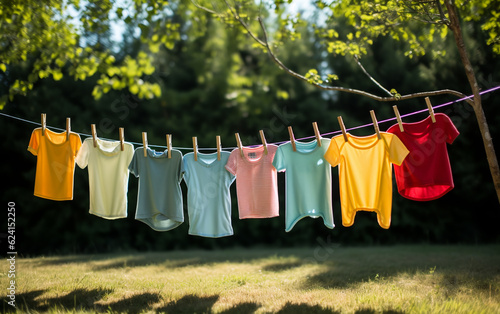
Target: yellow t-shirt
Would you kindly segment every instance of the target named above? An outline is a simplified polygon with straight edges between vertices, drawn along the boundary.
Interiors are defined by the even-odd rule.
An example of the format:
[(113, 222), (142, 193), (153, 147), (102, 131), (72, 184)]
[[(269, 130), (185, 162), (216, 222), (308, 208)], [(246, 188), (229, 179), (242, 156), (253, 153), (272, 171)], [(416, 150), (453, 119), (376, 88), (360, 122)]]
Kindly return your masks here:
[(388, 229), (391, 222), (392, 194), (392, 163), (400, 165), (409, 152), (399, 138), (392, 133), (380, 132), (382, 139), (378, 139), (376, 134), (364, 137), (358, 137), (348, 134), (348, 140), (346, 143), (342, 134), (333, 138), (324, 157), (333, 167), (339, 165), (339, 185), (343, 226), (352, 226), (357, 211), (371, 211), (376, 212), (379, 225), (383, 228)]
[(43, 198), (60, 201), (73, 199), (73, 183), (75, 164), (75, 158), (82, 144), (79, 134), (71, 132), (68, 141), (66, 138), (66, 132), (57, 133), (45, 128), (45, 134), (43, 137), (41, 127), (33, 130), (29, 144), (28, 149), (33, 155), (37, 156), (37, 161), (35, 183), (34, 195)]

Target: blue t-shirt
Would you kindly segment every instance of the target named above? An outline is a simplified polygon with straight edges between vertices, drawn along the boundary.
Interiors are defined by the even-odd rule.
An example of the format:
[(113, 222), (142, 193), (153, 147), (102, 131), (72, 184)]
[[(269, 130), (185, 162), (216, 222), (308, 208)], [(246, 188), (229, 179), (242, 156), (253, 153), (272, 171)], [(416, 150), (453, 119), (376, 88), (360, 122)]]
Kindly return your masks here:
[(180, 185), (183, 174), (183, 160), (182, 153), (177, 150), (171, 150), (171, 158), (168, 158), (167, 151), (156, 152), (150, 148), (147, 149), (147, 157), (144, 158), (143, 147), (140, 147), (135, 150), (133, 158), (129, 166), (130, 172), (139, 178), (139, 186), (135, 219), (143, 222), (156, 231), (167, 231), (175, 228), (184, 222), (182, 191)]
[(279, 172), (286, 171), (286, 209), (285, 213), (286, 229), (288, 233), (298, 221), (305, 217), (310, 217), (315, 218), (322, 217), (325, 225), (329, 228), (334, 228), (332, 205), (331, 184), (331, 166), (323, 157), (329, 146), (330, 139), (321, 139), (322, 147), (318, 146), (316, 140), (305, 143), (296, 141), (296, 151), (294, 152), (290, 142), (280, 145), (274, 158), (273, 165)]
[(230, 154), (229, 152), (221, 152), (221, 160), (217, 160), (217, 153), (207, 154), (197, 154), (198, 161), (194, 161), (194, 153), (189, 153), (184, 156), (184, 165), (185, 169), (184, 180), (188, 188), (187, 199), (189, 222), (189, 234), (207, 237), (220, 237), (229, 236), (233, 234), (231, 222), (231, 205), (230, 186), (236, 177), (224, 168), (226, 164)]

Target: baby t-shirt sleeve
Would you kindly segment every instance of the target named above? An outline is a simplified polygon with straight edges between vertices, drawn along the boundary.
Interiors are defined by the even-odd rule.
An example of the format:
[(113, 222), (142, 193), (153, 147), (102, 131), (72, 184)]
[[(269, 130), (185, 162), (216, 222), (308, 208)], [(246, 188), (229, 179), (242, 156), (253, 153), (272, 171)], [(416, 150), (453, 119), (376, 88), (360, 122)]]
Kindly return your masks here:
[(182, 180), (185, 173), (184, 163), (184, 159), (182, 153), (180, 153), (179, 164), (178, 170), (179, 168), (178, 177), (178, 184), (179, 182), (179, 185)]
[(138, 160), (138, 154), (136, 149), (133, 155), (133, 157), (129, 165), (129, 170), (135, 177), (139, 177)]
[(79, 134), (75, 133), (71, 133), (70, 137), (71, 136), (73, 137), (72, 146), (72, 152), (74, 157), (75, 157), (79, 154), (78, 153), (82, 146), (82, 142), (80, 137)]
[(37, 156), (38, 152), (40, 136), (40, 132), (38, 129), (34, 129), (36, 130), (33, 130), (29, 143), (28, 147), (28, 151), (32, 153), (33, 155)]
[(340, 162), (340, 151), (337, 142), (336, 138), (332, 138), (330, 142), (329, 146), (324, 156), (325, 160), (333, 167), (337, 166)]
[(456, 138), (459, 134), (459, 132), (458, 130), (449, 117), (445, 115), (444, 117), (445, 119), (445, 127), (447, 138), (447, 140), (446, 140), (448, 144), (452, 144)]
[(226, 170), (230, 172), (231, 174), (236, 175), (237, 169), (237, 156), (238, 158), (237, 152), (238, 148), (234, 150), (231, 153), (225, 166)]
[(77, 155), (75, 160), (78, 166), (82, 169), (84, 169), (88, 164), (89, 148), (89, 144), (88, 146), (89, 141), (84, 141), (83, 145), (82, 146)]
[(273, 161), (272, 163), (278, 172), (281, 172), (286, 170), (285, 159), (282, 146), (279, 146), (273, 159)]
[(389, 158), (390, 162), (400, 166), (408, 154), (410, 152), (398, 137), (397, 135), (391, 134), (392, 136), (389, 149)]

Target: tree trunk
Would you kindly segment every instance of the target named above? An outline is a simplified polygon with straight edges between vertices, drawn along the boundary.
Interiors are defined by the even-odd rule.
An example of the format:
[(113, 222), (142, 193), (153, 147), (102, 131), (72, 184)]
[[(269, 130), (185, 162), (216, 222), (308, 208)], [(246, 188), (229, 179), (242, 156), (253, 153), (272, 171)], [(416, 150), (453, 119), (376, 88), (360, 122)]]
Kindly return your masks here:
[(479, 126), (485, 148), (487, 158), (494, 185), (499, 203), (500, 203), (500, 170), (488, 124), (483, 110), (479, 87), (477, 82), (476, 77), (466, 50), (458, 17), (453, 0), (445, 0), (445, 4), (447, 8), (450, 21), (449, 26), (453, 33), (460, 56), (462, 62), (464, 66), (467, 77), (474, 96), (473, 103), (473, 107)]

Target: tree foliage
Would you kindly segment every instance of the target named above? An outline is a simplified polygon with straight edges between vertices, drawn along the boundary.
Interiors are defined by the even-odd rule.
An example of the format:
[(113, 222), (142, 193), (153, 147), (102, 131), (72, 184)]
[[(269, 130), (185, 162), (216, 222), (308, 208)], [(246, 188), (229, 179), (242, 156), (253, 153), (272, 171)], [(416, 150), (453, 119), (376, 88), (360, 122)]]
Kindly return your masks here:
[[(33, 1), (33, 0), (2, 1), (0, 8), (0, 71), (7, 72), (10, 66), (24, 64), (29, 70), (29, 75), (8, 83), (8, 91), (0, 100), (0, 109), (8, 100), (12, 101), (15, 95), (26, 95), (38, 80), (50, 77), (57, 81), (65, 75), (70, 75), (73, 79), (82, 81), (94, 75), (100, 75), (92, 93), (95, 99), (99, 99), (102, 95), (113, 89), (118, 90), (127, 89), (140, 98), (151, 99), (162, 94), (158, 84), (145, 81), (144, 77), (153, 73), (155, 69), (153, 65), (151, 56), (158, 52), (161, 45), (170, 50), (179, 38), (179, 25), (172, 20), (174, 4), (164, 1), (150, 1), (135, 0), (114, 2), (109, 0), (90, 1), (68, 0)], [(124, 23), (140, 30), (143, 51), (135, 61), (129, 55), (116, 61), (110, 39), (104, 34), (109, 33), (112, 23), (119, 25)], [(108, 38), (108, 44), (102, 42), (102, 38)]]

